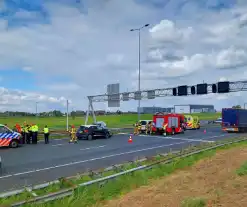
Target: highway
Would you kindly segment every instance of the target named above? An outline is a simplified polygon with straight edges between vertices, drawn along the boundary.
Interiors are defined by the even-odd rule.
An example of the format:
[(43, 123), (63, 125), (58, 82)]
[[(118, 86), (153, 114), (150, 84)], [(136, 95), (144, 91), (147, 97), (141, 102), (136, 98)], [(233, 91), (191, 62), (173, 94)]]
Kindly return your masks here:
[(230, 134), (222, 132), (218, 127), (207, 128), (206, 134), (203, 129), (197, 130), (188, 130), (183, 134), (168, 137), (156, 136), (148, 136), (144, 135), (140, 136), (133, 136), (133, 143), (128, 143), (129, 134), (116, 135), (109, 139), (99, 139), (91, 141), (83, 140), (78, 142), (78, 144), (69, 144), (67, 139), (55, 140), (51, 140), (50, 145), (45, 145), (42, 141), (37, 145), (25, 145), (16, 149), (0, 149), (0, 157), (1, 155), (3, 168), (0, 177), (0, 192), (9, 190), (18, 189), (24, 186), (39, 184), (57, 179), (61, 177), (71, 176), (89, 169), (93, 170), (102, 168), (132, 160), (146, 156), (151, 156), (160, 153), (165, 153), (171, 150), (178, 150), (191, 144), (200, 144), (200, 142), (210, 142), (227, 138), (240, 136), (237, 134)]

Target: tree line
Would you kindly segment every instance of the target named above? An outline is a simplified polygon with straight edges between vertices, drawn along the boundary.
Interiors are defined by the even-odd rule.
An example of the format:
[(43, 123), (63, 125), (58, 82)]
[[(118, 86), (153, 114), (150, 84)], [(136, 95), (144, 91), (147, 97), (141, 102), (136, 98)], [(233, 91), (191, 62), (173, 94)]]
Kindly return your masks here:
[[(58, 110), (55, 110), (47, 112), (32, 113), (28, 112), (10, 111), (0, 112), (0, 116), (3, 117), (7, 116), (10, 117), (16, 117), (14, 116), (20, 117), (24, 117), (28, 116), (28, 117), (32, 116), (47, 117), (58, 117), (67, 116), (67, 114), (66, 112), (62, 112)], [(106, 115), (123, 114), (135, 114), (138, 112), (133, 112), (129, 111), (127, 112), (123, 112), (119, 110), (115, 112), (109, 112), (102, 110), (96, 110), (95, 113), (95, 115)], [(80, 116), (84, 116), (86, 115), (86, 111), (82, 111), (78, 110), (77, 111), (73, 111), (69, 112), (69, 116), (74, 117)]]

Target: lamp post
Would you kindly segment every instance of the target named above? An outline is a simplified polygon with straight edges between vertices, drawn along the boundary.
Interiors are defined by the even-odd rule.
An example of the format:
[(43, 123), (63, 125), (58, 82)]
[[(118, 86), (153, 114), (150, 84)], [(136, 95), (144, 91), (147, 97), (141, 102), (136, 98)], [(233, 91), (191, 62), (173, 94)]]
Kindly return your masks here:
[[(141, 42), (141, 30), (144, 28), (149, 26), (149, 24), (145, 24), (145, 25), (139, 28), (132, 29), (130, 30), (131, 32), (134, 31), (138, 31), (139, 49), (138, 47), (139, 51), (138, 52), (138, 70), (139, 68), (138, 73), (139, 71), (138, 76), (138, 90), (140, 93), (140, 78), (141, 80), (140, 73), (141, 69), (140, 64), (140, 58), (141, 58), (140, 56), (141, 50), (140, 46)], [(141, 101), (139, 98), (138, 103), (138, 122), (140, 119), (140, 101)]]
[(38, 102), (36, 102), (36, 119), (38, 116)]

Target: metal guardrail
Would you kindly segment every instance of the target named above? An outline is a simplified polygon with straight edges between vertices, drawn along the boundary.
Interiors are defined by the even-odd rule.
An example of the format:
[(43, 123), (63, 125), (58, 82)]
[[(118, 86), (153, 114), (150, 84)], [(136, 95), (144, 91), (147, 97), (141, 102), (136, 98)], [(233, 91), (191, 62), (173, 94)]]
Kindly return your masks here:
[(32, 203), (44, 203), (62, 198), (64, 198), (73, 194), (74, 190), (78, 189), (79, 187), (92, 185), (93, 184), (104, 182), (118, 177), (124, 175), (137, 171), (150, 169), (159, 164), (167, 164), (172, 162), (176, 159), (179, 158), (183, 158), (203, 152), (214, 149), (231, 144), (238, 143), (243, 141), (247, 141), (247, 137), (242, 139), (234, 141), (230, 141), (220, 144), (202, 149), (196, 150), (192, 152), (187, 152), (164, 160), (160, 160), (148, 165), (144, 165), (128, 170), (108, 176), (90, 181), (76, 185), (76, 186), (53, 193), (42, 196), (38, 196), (29, 200), (18, 202), (14, 204), (10, 205), (13, 207), (21, 206), (25, 204)]

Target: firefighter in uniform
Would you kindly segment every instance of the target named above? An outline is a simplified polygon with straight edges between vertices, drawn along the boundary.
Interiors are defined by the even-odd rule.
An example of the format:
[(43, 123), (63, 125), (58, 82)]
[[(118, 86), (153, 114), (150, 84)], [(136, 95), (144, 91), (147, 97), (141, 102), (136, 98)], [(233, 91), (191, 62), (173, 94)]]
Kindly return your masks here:
[(148, 122), (145, 127), (146, 129), (146, 134), (148, 134), (150, 130), (150, 126), (149, 123), (151, 122)]
[(75, 126), (73, 125), (72, 124), (71, 129), (69, 132), (71, 136), (71, 141), (70, 139), (69, 143), (75, 142), (73, 143), (77, 143), (76, 130)]
[(146, 134), (148, 134), (148, 132), (151, 136), (152, 132), (152, 122), (151, 120), (148, 124), (148, 131), (147, 129)]
[(166, 130), (167, 128), (167, 123), (163, 125), (163, 135), (166, 136), (167, 134)]
[(138, 122), (138, 134), (142, 133), (141, 132), (141, 126), (142, 128), (141, 122)]
[(138, 135), (138, 123), (137, 121), (134, 125), (134, 135)]

